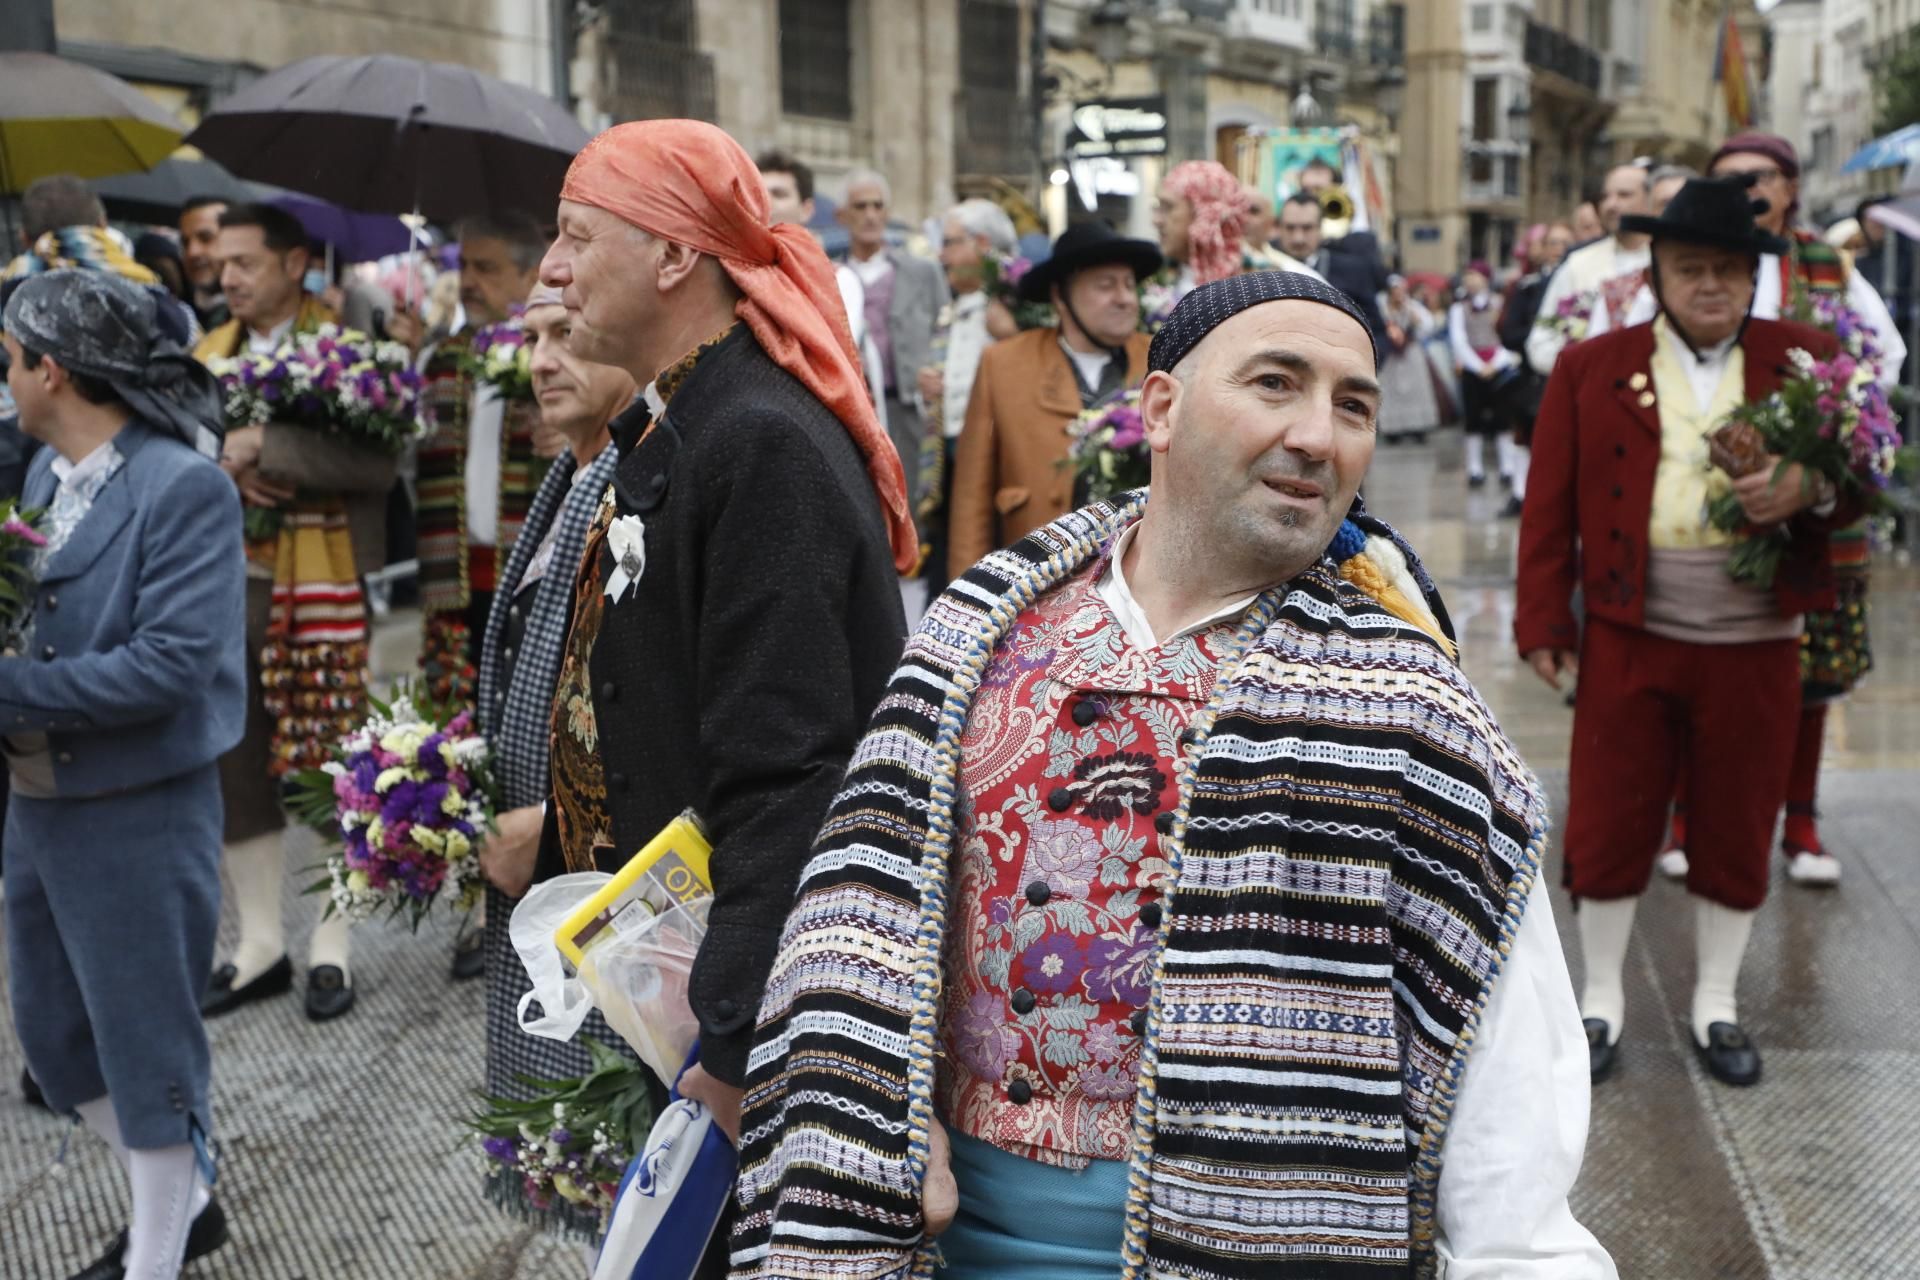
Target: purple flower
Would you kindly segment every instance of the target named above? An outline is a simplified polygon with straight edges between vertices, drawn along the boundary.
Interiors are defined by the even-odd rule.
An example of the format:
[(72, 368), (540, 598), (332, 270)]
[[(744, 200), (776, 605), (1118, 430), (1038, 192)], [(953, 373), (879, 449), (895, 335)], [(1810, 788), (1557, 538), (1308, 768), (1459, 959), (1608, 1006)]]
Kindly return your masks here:
[(970, 1073), (980, 1080), (1000, 1081), (1018, 1050), (1018, 1035), (1006, 1022), (1005, 1000), (990, 991), (978, 991), (971, 995), (964, 1009), (958, 1011), (948, 1024), (948, 1035), (953, 1054)]
[(1081, 939), (1066, 931), (1057, 931), (1042, 938), (1027, 948), (1019, 957), (1022, 968), (1022, 985), (1037, 993), (1061, 994), (1075, 988), (1087, 967), (1086, 945)]
[(516, 1144), (510, 1139), (502, 1137), (488, 1137), (482, 1141), (483, 1150), (491, 1158), (504, 1165), (517, 1166), (518, 1156)]
[(1131, 937), (1125, 941), (1109, 938), (1098, 939), (1093, 943), (1091, 963), (1087, 970), (1086, 987), (1091, 997), (1104, 1003), (1119, 1003), (1132, 1006), (1144, 1005), (1148, 996), (1157, 935), (1137, 925)]
[(1074, 820), (1038, 819), (1031, 825), (1029, 844), (1020, 880), (1023, 885), (1037, 879), (1044, 880), (1054, 892), (1066, 896), (1086, 898), (1104, 851), (1099, 839), (1090, 827)]

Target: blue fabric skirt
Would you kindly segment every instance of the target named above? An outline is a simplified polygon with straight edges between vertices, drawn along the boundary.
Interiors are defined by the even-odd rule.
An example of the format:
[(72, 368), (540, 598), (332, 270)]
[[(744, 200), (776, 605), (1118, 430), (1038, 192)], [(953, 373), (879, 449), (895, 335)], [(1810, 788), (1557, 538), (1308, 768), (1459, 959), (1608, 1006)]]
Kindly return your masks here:
[(1083, 1172), (1037, 1163), (950, 1129), (953, 1169), (960, 1200), (954, 1223), (937, 1239), (946, 1260), (937, 1274), (945, 1280), (1112, 1280), (1120, 1274), (1128, 1168), (1123, 1161), (1095, 1160)]

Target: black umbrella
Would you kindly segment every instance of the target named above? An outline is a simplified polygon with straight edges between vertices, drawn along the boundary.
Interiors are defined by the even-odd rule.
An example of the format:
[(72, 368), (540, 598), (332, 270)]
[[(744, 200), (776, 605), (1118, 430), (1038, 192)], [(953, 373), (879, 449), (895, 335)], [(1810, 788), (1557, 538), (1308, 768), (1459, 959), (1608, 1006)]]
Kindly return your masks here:
[(349, 208), (372, 212), (419, 212), (438, 222), (515, 210), (552, 220), (567, 165), (590, 136), (560, 105), (532, 91), (464, 67), (389, 55), (315, 57), (296, 62), (256, 80), (212, 109), (187, 140), (242, 177), (310, 194)]
[(212, 161), (173, 158), (162, 161), (149, 171), (98, 179), (90, 184), (111, 215), (126, 220), (158, 225), (173, 225), (187, 200), (198, 197), (212, 197), (233, 205), (262, 199), (273, 193), (267, 188), (240, 180)]

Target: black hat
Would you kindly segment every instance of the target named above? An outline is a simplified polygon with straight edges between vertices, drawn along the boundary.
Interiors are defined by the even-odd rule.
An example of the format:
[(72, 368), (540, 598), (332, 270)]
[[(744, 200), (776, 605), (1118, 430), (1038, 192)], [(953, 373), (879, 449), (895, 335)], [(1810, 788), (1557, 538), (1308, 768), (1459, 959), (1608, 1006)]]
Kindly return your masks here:
[(1193, 289), (1178, 305), (1151, 342), (1148, 367), (1150, 371), (1171, 370), (1211, 332), (1227, 320), (1250, 307), (1283, 300), (1304, 300), (1328, 306), (1350, 317), (1368, 336), (1376, 370), (1381, 360), (1378, 341), (1362, 312), (1349, 296), (1315, 276), (1295, 272), (1268, 270), (1243, 273)]
[(1672, 240), (1723, 248), (1743, 253), (1784, 255), (1790, 251), (1789, 242), (1756, 227), (1755, 214), (1766, 210), (1766, 201), (1755, 201), (1747, 192), (1752, 180), (1739, 174), (1723, 178), (1691, 178), (1682, 186), (1659, 217), (1626, 214), (1619, 220), (1622, 233), (1649, 234), (1656, 240)]
[(1158, 246), (1150, 242), (1121, 237), (1106, 221), (1094, 220), (1070, 226), (1055, 242), (1050, 257), (1032, 268), (1022, 277), (1017, 288), (1017, 296), (1023, 302), (1042, 303), (1049, 301), (1052, 286), (1063, 283), (1074, 274), (1092, 267), (1115, 264), (1131, 267), (1137, 279), (1145, 279), (1161, 267), (1163, 259)]

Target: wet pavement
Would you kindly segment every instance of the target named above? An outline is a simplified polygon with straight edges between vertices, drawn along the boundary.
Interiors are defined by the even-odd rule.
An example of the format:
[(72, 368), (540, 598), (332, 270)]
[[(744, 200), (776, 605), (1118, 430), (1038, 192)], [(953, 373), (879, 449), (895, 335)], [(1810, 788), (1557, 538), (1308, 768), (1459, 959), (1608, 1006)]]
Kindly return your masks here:
[[(1593, 1130), (1574, 1206), (1633, 1280), (1878, 1280), (1920, 1276), (1920, 1200), (1907, 1173), (1920, 1133), (1920, 945), (1920, 574), (1889, 554), (1876, 563), (1871, 619), (1877, 669), (1852, 700), (1832, 713), (1822, 795), (1823, 835), (1847, 865), (1843, 885), (1826, 893), (1795, 887), (1781, 873), (1754, 933), (1739, 993), (1743, 1020), (1765, 1052), (1766, 1080), (1744, 1092), (1714, 1084), (1693, 1059), (1684, 1022), (1692, 978), (1691, 911), (1680, 887), (1658, 882), (1644, 900), (1628, 967), (1629, 1026), (1617, 1075), (1595, 1092)], [(223, 1200), (233, 1221), (233, 1243), (183, 1274), (196, 1280), (578, 1280), (586, 1271), (580, 1244), (544, 1237), (481, 1199), (479, 1162), (459, 1128), (482, 1075), (482, 990), (448, 979), (452, 928), (431, 923), (416, 936), (397, 926), (357, 930), (353, 966), (360, 1004), (345, 1020), (319, 1027), (305, 1021), (296, 993), (212, 1022)], [(1510, 642), (1515, 521), (1498, 519), (1498, 490), (1466, 491), (1455, 433), (1423, 446), (1382, 447), (1366, 490), (1371, 508), (1403, 529), (1439, 580), (1463, 640), (1463, 661), (1562, 806), (1570, 710), (1517, 661)], [(125, 1184), (99, 1142), (18, 1101), (19, 1051), (0, 1023), (0, 1280), (61, 1280), (92, 1259), (126, 1219)], [(382, 627), (376, 657), (389, 672), (409, 662), (413, 623), (401, 616)], [(291, 952), (301, 958), (314, 904), (288, 898)], [(1554, 905), (1579, 982), (1575, 916), (1563, 898)]]

